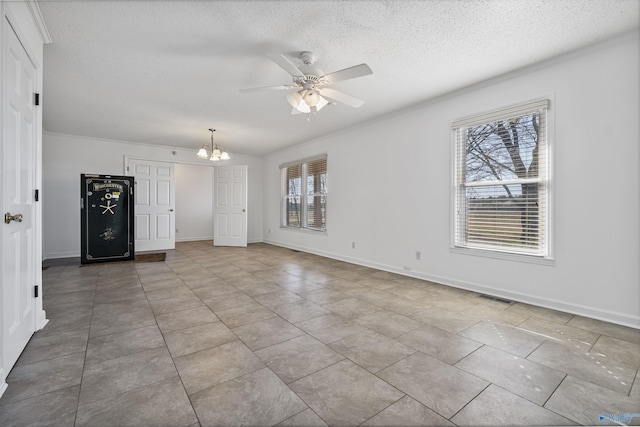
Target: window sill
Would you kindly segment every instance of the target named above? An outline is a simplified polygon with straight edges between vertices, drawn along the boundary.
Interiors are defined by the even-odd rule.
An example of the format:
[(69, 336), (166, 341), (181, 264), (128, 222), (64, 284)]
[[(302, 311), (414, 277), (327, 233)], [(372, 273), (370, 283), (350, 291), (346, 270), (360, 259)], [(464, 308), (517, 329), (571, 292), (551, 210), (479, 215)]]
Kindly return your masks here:
[(451, 247), (449, 252), (456, 254), (482, 257), (502, 260), (520, 262), (548, 266), (555, 266), (555, 260), (556, 259), (533, 255), (520, 254), (505, 252), (490, 250), (472, 248), (456, 247)]
[(281, 231), (282, 230), (289, 230), (291, 231), (304, 233), (316, 235), (322, 235), (326, 236), (328, 231), (324, 230), (317, 230), (306, 228), (293, 227), (285, 226), (280, 226)]

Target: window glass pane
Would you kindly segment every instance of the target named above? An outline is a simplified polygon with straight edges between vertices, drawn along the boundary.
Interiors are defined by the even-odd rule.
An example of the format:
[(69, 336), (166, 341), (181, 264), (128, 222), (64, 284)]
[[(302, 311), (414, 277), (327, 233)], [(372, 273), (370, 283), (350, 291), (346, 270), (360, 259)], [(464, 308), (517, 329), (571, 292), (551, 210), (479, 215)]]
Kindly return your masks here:
[(307, 196), (307, 227), (321, 230), (325, 230), (326, 226), (326, 195), (317, 195), (313, 196)]
[(302, 169), (300, 165), (295, 165), (297, 166), (287, 167), (285, 186), (285, 196), (302, 195), (302, 190), (301, 186), (302, 182)]
[(285, 217), (286, 225), (290, 226), (299, 227), (302, 225), (301, 220), (301, 196), (293, 196), (285, 198)]
[(287, 182), (287, 194), (288, 196), (299, 195), (301, 194), (301, 178), (297, 177), (299, 178), (289, 179)]
[(538, 136), (540, 121), (540, 115), (538, 112), (470, 127), (466, 129), (465, 182), (497, 181), (538, 177)]
[(307, 194), (326, 193), (327, 169), (327, 164), (326, 159), (322, 159), (311, 162), (307, 164)]
[(539, 243), (538, 234), (540, 210), (538, 200), (538, 183), (531, 184), (502, 185), (475, 187), (467, 187), (466, 192), (466, 242), (484, 245), (495, 245), (513, 247), (537, 248)]

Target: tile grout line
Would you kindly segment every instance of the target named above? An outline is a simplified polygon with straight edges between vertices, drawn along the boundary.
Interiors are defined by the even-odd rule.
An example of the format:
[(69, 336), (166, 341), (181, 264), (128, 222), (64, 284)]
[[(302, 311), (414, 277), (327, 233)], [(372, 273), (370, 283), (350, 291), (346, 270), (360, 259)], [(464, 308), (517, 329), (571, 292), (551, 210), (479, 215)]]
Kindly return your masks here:
[[(495, 385), (487, 380), (488, 385), (486, 386), (464, 405), (450, 417), (446, 419), (450, 421), (456, 416), (456, 415), (462, 411), (477, 398), (481, 394), (486, 390), (492, 385)], [(467, 371), (462, 371), (465, 372)]]
[(76, 403), (75, 414), (74, 413), (73, 425), (76, 426), (78, 416), (80, 399), (82, 394), (82, 386), (84, 377), (84, 373), (87, 365), (87, 356), (89, 344), (89, 341), (91, 337), (91, 327), (93, 322), (94, 312), (97, 295), (97, 283), (100, 271), (102, 267), (101, 265), (94, 280), (96, 281), (95, 286), (93, 302), (91, 309), (91, 318), (89, 324), (89, 329), (87, 335), (87, 341), (85, 347), (85, 353), (83, 363), (82, 371), (80, 377), (80, 381)]
[(578, 420), (574, 419), (571, 415), (567, 416), (560, 414), (553, 410), (549, 408), (545, 407), (545, 406), (557, 391), (564, 382), (569, 376), (569, 374), (565, 374), (565, 376), (563, 379), (557, 386), (544, 403), (541, 407), (559, 416), (569, 420), (575, 422), (579, 425), (583, 425)]
[(631, 386), (627, 395), (629, 397), (631, 397), (631, 394), (634, 388), (634, 386), (639, 385), (640, 387), (640, 382), (635, 381), (639, 378), (640, 372), (640, 368), (636, 368), (636, 373), (633, 380), (632, 381)]
[[(165, 348), (171, 359), (171, 361), (176, 373), (176, 375), (179, 379), (192, 411), (199, 425), (203, 425), (202, 424), (193, 404), (191, 397), (187, 391), (184, 382), (176, 365), (175, 360), (169, 349), (164, 335), (157, 321), (157, 317), (152, 308), (147, 296), (147, 292), (143, 290), (144, 288), (141, 281), (141, 286), (145, 295), (145, 298), (150, 307), (156, 325), (164, 343)], [(179, 278), (179, 277), (173, 270), (169, 265), (167, 265), (170, 270)], [(140, 278), (137, 270), (134, 269), (140, 281)], [(183, 283), (184, 286), (184, 282), (180, 279)]]

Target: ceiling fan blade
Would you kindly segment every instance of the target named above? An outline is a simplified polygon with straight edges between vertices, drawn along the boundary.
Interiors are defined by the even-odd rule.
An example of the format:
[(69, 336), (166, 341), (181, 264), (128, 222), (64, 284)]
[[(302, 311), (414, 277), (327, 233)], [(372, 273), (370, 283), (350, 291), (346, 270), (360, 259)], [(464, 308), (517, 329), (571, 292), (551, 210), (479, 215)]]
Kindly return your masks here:
[(346, 94), (330, 88), (323, 88), (318, 90), (321, 95), (325, 97), (345, 104), (350, 106), (354, 108), (358, 108), (363, 105), (365, 101)]
[(299, 87), (295, 85), (281, 85), (279, 86), (272, 86), (262, 87), (252, 88), (240, 89), (238, 90), (242, 93), (249, 93), (266, 91), (281, 90), (286, 90), (295, 89)]
[(363, 63), (363, 64), (358, 65), (328, 74), (322, 77), (322, 79), (326, 80), (327, 84), (331, 84), (340, 81), (342, 81), (369, 75), (374, 73), (368, 65)]
[(295, 115), (302, 114), (304, 113), (295, 108), (293, 108), (291, 112), (291, 115)]
[(297, 66), (292, 63), (288, 58), (281, 54), (267, 54), (267, 58), (268, 57), (286, 71), (294, 77), (304, 76), (305, 74), (299, 70)]

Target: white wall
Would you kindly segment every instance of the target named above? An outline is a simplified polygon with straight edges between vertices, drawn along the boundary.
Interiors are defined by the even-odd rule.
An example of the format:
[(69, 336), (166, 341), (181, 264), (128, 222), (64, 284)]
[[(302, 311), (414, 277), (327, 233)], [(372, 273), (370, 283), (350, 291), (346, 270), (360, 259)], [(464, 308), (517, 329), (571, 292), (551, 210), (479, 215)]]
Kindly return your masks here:
[(176, 241), (213, 240), (213, 168), (209, 165), (176, 164)]
[[(211, 168), (211, 162), (204, 160), (197, 160), (195, 155), (197, 147), (192, 150), (178, 148), (147, 145), (128, 142), (46, 133), (43, 138), (43, 189), (42, 193), (43, 207), (43, 259), (80, 256), (80, 173), (124, 175), (124, 157), (200, 165)], [(262, 158), (231, 153), (232, 160), (226, 161), (225, 165), (248, 165), (249, 174), (248, 197), (248, 241), (253, 242), (262, 241)], [(208, 228), (202, 227), (202, 234), (198, 236), (195, 230), (190, 230), (190, 235), (195, 239), (211, 238), (211, 222)], [(184, 187), (201, 190), (200, 182), (181, 182), (176, 185), (176, 192)], [(178, 213), (179, 206), (176, 206), (176, 216), (181, 222), (191, 220), (182, 212)], [(190, 179), (200, 175), (200, 172), (182, 174), (183, 178)], [(175, 197), (185, 203), (192, 204), (183, 198), (184, 193)], [(188, 191), (194, 197), (199, 197), (198, 193), (193, 190)], [(197, 222), (205, 221), (199, 215)], [(208, 183), (208, 188), (212, 189), (212, 184)], [(182, 172), (190, 170), (185, 167)], [(177, 238), (183, 236), (179, 232)]]
[[(264, 161), (264, 234), (268, 242), (403, 273), (403, 266), (410, 267), (412, 275), (451, 285), (633, 326), (640, 327), (639, 217), (640, 180), (639, 171), (639, 36), (635, 33), (450, 95), (403, 113), (269, 155)], [(542, 265), (459, 254), (450, 249), (452, 165), (450, 123), (454, 119), (542, 97), (552, 98), (551, 114), (555, 125), (550, 136), (554, 149), (554, 265)], [(320, 153), (328, 153), (329, 192), (326, 235), (279, 228), (280, 186), (279, 164)], [(415, 260), (415, 250), (422, 252), (422, 261)]]

